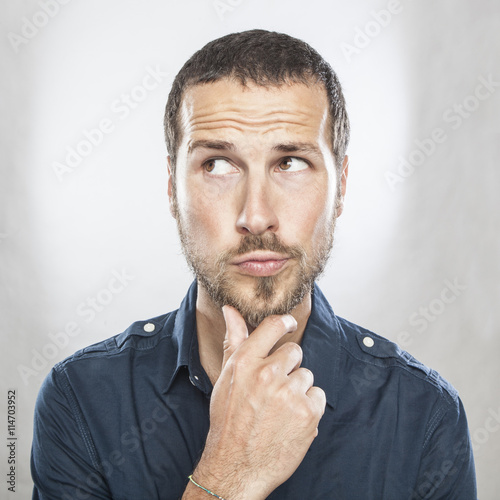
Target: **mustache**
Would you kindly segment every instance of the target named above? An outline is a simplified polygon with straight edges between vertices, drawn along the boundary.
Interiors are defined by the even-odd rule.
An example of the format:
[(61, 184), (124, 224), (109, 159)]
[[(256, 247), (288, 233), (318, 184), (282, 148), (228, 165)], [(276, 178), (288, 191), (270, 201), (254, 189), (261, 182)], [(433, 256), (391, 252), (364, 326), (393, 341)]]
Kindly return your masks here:
[(230, 260), (238, 256), (243, 255), (249, 252), (260, 250), (269, 251), (283, 254), (291, 258), (304, 259), (306, 255), (305, 251), (299, 246), (290, 246), (283, 243), (275, 233), (269, 233), (264, 235), (247, 235), (243, 236), (239, 244), (236, 248), (226, 251), (219, 255), (217, 259), (219, 266), (223, 266)]

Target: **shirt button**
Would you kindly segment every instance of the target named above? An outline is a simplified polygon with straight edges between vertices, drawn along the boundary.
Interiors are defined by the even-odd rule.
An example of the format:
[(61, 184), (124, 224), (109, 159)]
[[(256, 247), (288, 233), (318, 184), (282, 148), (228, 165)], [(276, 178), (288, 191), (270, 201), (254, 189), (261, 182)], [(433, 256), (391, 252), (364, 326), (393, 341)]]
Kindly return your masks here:
[(150, 333), (154, 331), (155, 329), (155, 325), (152, 323), (146, 323), (143, 328), (145, 332)]
[(363, 338), (363, 343), (366, 347), (370, 347), (369, 348), (374, 346), (374, 340), (370, 337), (367, 336)]

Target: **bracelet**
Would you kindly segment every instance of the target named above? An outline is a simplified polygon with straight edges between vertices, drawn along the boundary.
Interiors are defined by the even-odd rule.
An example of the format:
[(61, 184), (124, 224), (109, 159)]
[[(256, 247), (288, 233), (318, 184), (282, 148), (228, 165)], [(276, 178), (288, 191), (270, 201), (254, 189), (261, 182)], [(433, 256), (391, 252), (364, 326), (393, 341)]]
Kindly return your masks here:
[(205, 488), (199, 484), (193, 479), (193, 478), (191, 474), (188, 478), (191, 482), (199, 488), (203, 490), (207, 493), (215, 497), (220, 500), (224, 500), (224, 498), (220, 496)]

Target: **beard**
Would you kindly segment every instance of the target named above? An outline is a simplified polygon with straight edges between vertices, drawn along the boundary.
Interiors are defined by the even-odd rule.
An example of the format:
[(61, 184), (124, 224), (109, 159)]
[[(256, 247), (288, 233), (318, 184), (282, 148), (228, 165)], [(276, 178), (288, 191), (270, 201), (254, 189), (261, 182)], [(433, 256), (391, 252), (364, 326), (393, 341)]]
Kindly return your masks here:
[[(189, 265), (199, 284), (204, 288), (216, 307), (221, 308), (225, 305), (230, 305), (238, 310), (249, 326), (256, 328), (267, 316), (289, 314), (311, 292), (315, 281), (323, 273), (333, 245), (333, 238), (336, 219), (336, 210), (329, 225), (325, 229), (321, 243), (309, 254), (300, 246), (285, 245), (274, 232), (269, 232), (259, 235), (243, 235), (237, 247), (223, 252), (213, 259), (196, 239), (196, 235), (188, 233), (182, 221), (179, 212), (175, 210), (178, 229), (183, 252)], [(236, 257), (257, 250), (276, 252), (286, 256), (295, 261), (292, 269), (284, 270), (273, 276), (255, 277), (245, 277), (254, 281), (249, 291), (247, 286), (242, 286), (229, 271), (230, 262)], [(287, 284), (283, 276), (288, 271)]]

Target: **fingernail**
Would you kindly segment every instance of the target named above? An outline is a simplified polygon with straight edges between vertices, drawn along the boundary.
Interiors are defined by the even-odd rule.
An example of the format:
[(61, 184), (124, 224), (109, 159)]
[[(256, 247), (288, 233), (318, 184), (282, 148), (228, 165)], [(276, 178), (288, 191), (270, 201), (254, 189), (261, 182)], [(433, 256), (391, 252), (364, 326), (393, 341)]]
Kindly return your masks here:
[(297, 323), (295, 319), (292, 315), (289, 314), (284, 316), (287, 329), (292, 331), (296, 329), (297, 327)]

